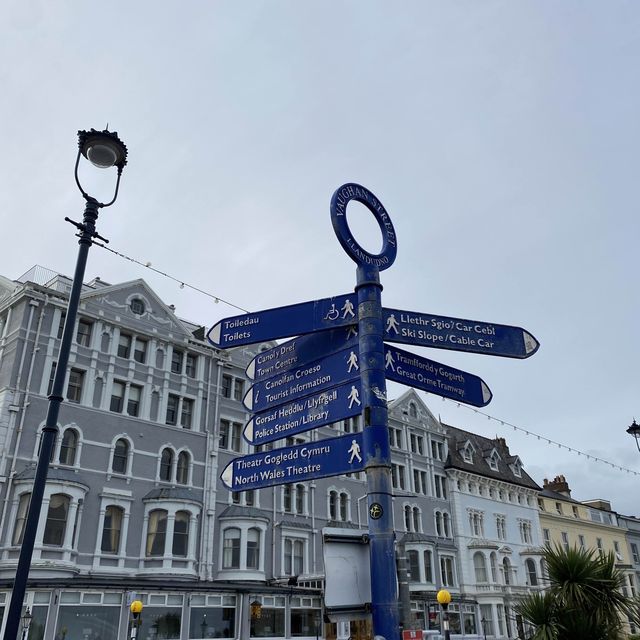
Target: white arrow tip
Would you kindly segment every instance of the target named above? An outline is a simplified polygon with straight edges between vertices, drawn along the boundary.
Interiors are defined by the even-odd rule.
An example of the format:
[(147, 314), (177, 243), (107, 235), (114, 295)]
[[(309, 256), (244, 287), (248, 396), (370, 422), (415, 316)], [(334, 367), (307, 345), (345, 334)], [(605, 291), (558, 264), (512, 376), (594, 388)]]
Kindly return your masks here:
[(253, 444), (254, 432), (254, 420), (255, 419), (251, 418), (245, 427), (244, 431), (244, 435), (247, 441), (248, 441)]
[(225, 485), (230, 489), (234, 488), (233, 487), (233, 461), (227, 465), (227, 466), (223, 471), (220, 476), (220, 478)]
[(253, 409), (253, 386), (249, 388), (243, 399), (243, 403), (246, 408), (250, 411), (254, 410)]
[(536, 339), (530, 334), (526, 331), (523, 330), (524, 343), (525, 347), (525, 353), (528, 355), (536, 351), (540, 345)]
[(249, 364), (246, 369), (245, 372), (248, 378), (252, 380), (255, 378), (255, 357)]
[(482, 394), (485, 405), (489, 403), (491, 401), (492, 397), (492, 393), (491, 391), (484, 381), (481, 381)]
[(221, 328), (221, 323), (219, 322), (209, 331), (208, 336), (209, 340), (216, 346), (220, 346)]

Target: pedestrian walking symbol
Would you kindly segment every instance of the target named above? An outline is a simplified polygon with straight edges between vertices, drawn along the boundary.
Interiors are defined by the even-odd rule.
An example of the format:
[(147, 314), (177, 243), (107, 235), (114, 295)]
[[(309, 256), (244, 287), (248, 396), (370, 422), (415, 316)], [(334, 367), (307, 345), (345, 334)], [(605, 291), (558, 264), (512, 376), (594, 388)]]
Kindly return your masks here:
[(356, 458), (358, 462), (362, 462), (362, 458), (360, 454), (360, 446), (354, 438), (350, 448), (347, 452), (351, 454), (349, 460), (349, 464), (353, 463), (354, 458)]
[(387, 333), (391, 333), (392, 329), (397, 335), (398, 333), (398, 322), (396, 319), (394, 314), (391, 314), (387, 319), (386, 328), (387, 329), (385, 329)]
[(348, 397), (349, 401), (350, 401), (348, 407), (350, 409), (352, 408), (354, 403), (356, 403), (359, 407), (361, 404), (361, 402), (359, 398), (359, 393), (357, 388), (354, 384), (351, 389), (351, 391)]

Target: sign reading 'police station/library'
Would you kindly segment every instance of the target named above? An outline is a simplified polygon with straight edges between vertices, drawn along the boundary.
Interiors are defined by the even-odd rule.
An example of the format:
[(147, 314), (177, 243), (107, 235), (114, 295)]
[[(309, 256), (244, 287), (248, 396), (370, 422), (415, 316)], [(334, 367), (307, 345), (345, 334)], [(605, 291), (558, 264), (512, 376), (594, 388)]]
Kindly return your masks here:
[(246, 373), (249, 378), (256, 381), (275, 376), (283, 371), (312, 362), (348, 347), (358, 346), (358, 333), (355, 324), (344, 327), (323, 331), (295, 338), (273, 348), (259, 353), (248, 365)]
[(358, 348), (352, 347), (341, 351), (311, 363), (288, 370), (278, 375), (256, 383), (250, 387), (243, 400), (244, 407), (253, 412), (259, 411), (287, 403), (298, 398), (332, 387), (336, 385), (359, 377)]
[(287, 337), (305, 334), (357, 323), (355, 304), (358, 300), (355, 292), (339, 296), (225, 318), (212, 327), (207, 335), (211, 343), (218, 347), (227, 348)]
[(383, 339), (392, 342), (492, 355), (517, 358), (527, 358), (534, 354), (539, 347), (539, 343), (530, 333), (519, 327), (414, 312), (382, 308), (385, 326)]
[(439, 363), (395, 347), (385, 344), (384, 348), (385, 358), (385, 375), (387, 379), (467, 404), (481, 407), (487, 405), (492, 397), (492, 393), (484, 381), (477, 376)]
[(317, 478), (356, 472), (364, 469), (365, 462), (362, 454), (363, 440), (362, 432), (270, 451), (253, 454), (232, 460), (219, 475), (224, 485), (232, 491), (241, 491), (288, 483), (305, 481)]
[(258, 445), (301, 433), (342, 420), (359, 415), (362, 411), (361, 402), (361, 388), (359, 380), (354, 380), (319, 393), (303, 397), (292, 402), (278, 406), (268, 410), (255, 413), (245, 427), (243, 434), (246, 440), (251, 444)]

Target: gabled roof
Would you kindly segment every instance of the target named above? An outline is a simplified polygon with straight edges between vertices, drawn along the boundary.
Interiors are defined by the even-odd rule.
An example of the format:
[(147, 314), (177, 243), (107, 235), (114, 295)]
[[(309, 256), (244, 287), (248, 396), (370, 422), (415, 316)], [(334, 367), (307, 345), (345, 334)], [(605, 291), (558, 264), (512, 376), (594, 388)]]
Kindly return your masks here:
[(418, 411), (418, 420), (425, 422), (437, 428), (441, 428), (441, 424), (438, 418), (437, 419), (414, 389), (410, 388), (397, 398), (388, 402), (389, 417), (397, 419), (401, 419), (409, 416), (409, 410), (410, 404), (414, 404)]
[[(459, 469), (482, 476), (538, 490), (541, 488), (536, 483), (522, 468), (520, 476), (515, 475), (506, 460), (512, 457), (506, 442), (501, 438), (490, 439), (443, 423), (449, 442), (449, 453), (445, 464), (445, 468)], [(476, 456), (472, 464), (464, 461), (458, 443), (469, 440), (476, 451), (482, 451), (487, 457)], [(498, 470), (491, 469), (487, 459), (494, 450), (499, 457), (497, 464)]]
[(124, 307), (108, 297), (114, 294), (130, 291), (138, 294), (150, 302), (150, 308), (145, 311), (148, 316), (160, 324), (171, 327), (171, 331), (180, 333), (185, 337), (190, 337), (193, 333), (193, 329), (190, 323), (183, 322), (176, 316), (173, 309), (164, 303), (148, 284), (142, 278), (113, 285), (101, 286), (92, 289), (84, 290), (80, 299), (81, 303), (101, 301), (107, 308), (111, 307), (121, 313)]

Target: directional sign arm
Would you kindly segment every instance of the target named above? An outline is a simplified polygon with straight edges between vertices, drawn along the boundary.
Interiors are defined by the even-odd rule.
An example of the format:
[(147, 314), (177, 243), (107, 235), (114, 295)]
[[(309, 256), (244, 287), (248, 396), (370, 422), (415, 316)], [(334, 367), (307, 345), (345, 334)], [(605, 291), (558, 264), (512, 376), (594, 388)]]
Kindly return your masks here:
[(225, 318), (212, 327), (207, 334), (209, 340), (215, 347), (228, 348), (314, 332), (357, 323), (356, 310), (355, 311), (356, 294), (351, 293), (339, 296), (312, 301)]
[(492, 394), (489, 388), (483, 380), (477, 376), (422, 357), (396, 347), (385, 344), (385, 375), (387, 379), (467, 404), (480, 407), (485, 406), (491, 401)]
[(533, 335), (520, 327), (400, 310), (383, 308), (385, 341), (490, 355), (523, 359), (532, 356), (539, 348), (539, 343)]

